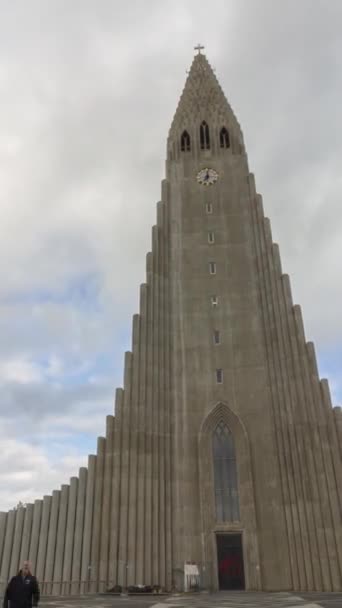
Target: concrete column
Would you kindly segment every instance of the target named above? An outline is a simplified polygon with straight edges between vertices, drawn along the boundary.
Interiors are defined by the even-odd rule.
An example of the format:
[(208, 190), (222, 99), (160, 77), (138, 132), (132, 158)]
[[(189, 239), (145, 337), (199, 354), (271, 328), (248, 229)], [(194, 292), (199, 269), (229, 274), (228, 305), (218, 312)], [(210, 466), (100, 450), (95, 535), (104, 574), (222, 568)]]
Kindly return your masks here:
[(111, 502), (110, 525), (109, 559), (108, 582), (110, 588), (118, 583), (118, 561), (119, 539), (120, 502), (121, 465), (121, 438), (122, 417), (124, 394), (123, 390), (120, 388), (116, 390), (115, 403), (114, 445), (113, 462), (113, 474), (111, 488)]
[(120, 508), (119, 545), (118, 582), (122, 587), (127, 587), (127, 565), (128, 519), (128, 498), (129, 476), (130, 442), (131, 401), (131, 393), (132, 371), (133, 357), (131, 352), (125, 352), (124, 390), (124, 403), (122, 411), (121, 460)]
[(7, 513), (5, 512), (0, 512), (0, 570), (1, 572), (1, 567), (2, 559), (3, 549), (5, 538), (6, 529)]
[(145, 460), (145, 503), (144, 507), (145, 515), (144, 561), (144, 584), (148, 585), (152, 584), (152, 483), (152, 435), (153, 413), (152, 407), (153, 393), (153, 380), (155, 373), (153, 367), (153, 326), (154, 304), (153, 261), (152, 253), (149, 253), (146, 258), (148, 305), (147, 330), (146, 380), (146, 385), (145, 438), (145, 449), (146, 453)]
[(94, 455), (89, 455), (88, 460), (88, 469), (85, 504), (84, 526), (82, 550), (81, 571), (80, 593), (82, 594), (90, 592), (90, 582), (91, 572), (90, 568), (91, 564), (90, 560), (91, 542), (92, 535), (93, 515), (94, 498), (95, 478), (96, 461), (97, 457)]
[(57, 532), (56, 547), (53, 576), (52, 595), (60, 595), (62, 592), (62, 579), (64, 556), (67, 514), (68, 510), (69, 490), (69, 485), (65, 484), (61, 486), (60, 504), (59, 507)]
[(31, 536), (29, 550), (29, 561), (31, 562), (34, 574), (36, 575), (37, 571), (37, 560), (38, 546), (40, 534), (40, 530), (42, 510), (43, 500), (36, 500), (34, 504), (33, 512), (33, 516)]
[(5, 550), (4, 552), (7, 527), (8, 517), (8, 513), (2, 511), (0, 514), (0, 595), (4, 593), (5, 587), (7, 583), (7, 574), (3, 577), (5, 562)]
[(299, 524), (295, 494), (294, 482), (291, 474), (292, 464), (292, 457), (288, 437), (288, 429), (286, 419), (286, 403), (275, 345), (272, 335), (275, 324), (274, 313), (272, 305), (271, 290), (267, 260), (267, 248), (264, 236), (263, 225), (264, 217), (262, 197), (255, 194), (254, 176), (250, 174), (251, 205), (252, 225), (254, 233), (257, 269), (260, 284), (261, 308), (263, 315), (265, 329), (266, 349), (270, 379), (270, 389), (273, 407), (272, 412), (277, 448), (277, 455), (283, 500), (285, 507), (285, 515), (289, 541), (291, 571), (293, 588), (298, 589), (300, 585), (299, 578), (298, 556), (301, 545)]
[[(301, 420), (301, 424), (297, 430), (295, 422), (290, 432), (291, 437), (296, 439), (298, 454), (295, 475), (298, 491), (303, 495), (306, 508), (302, 508), (302, 515), (305, 519), (307, 528), (302, 528), (303, 540), (303, 545), (307, 551), (304, 563), (305, 567), (308, 589), (313, 589), (315, 584), (321, 584), (321, 572), (320, 565), (318, 560), (311, 561), (309, 553), (318, 554), (316, 529), (315, 520), (319, 522), (320, 516), (319, 501), (316, 493), (315, 505), (311, 504), (306, 485), (303, 481), (299, 467), (306, 466), (311, 475), (313, 493), (317, 484), (315, 466), (312, 455), (310, 433), (302, 433), (301, 429), (307, 422), (306, 399), (304, 383), (298, 373), (300, 366), (300, 357), (297, 331), (293, 323), (293, 307), (289, 308), (287, 304), (289, 299), (290, 287), (288, 280), (283, 278), (281, 271), (280, 257), (278, 245), (273, 244), (272, 251), (269, 261), (271, 266), (273, 262), (273, 288), (275, 292), (275, 309), (279, 330), (279, 346), (282, 355), (281, 359), (285, 385), (287, 385), (289, 395), (288, 406), (292, 407), (291, 416), (294, 421)], [(296, 459), (295, 453), (292, 459)]]
[(341, 460), (342, 462), (342, 408), (337, 406), (333, 408), (335, 422), (338, 440), (338, 443), (340, 451)]
[(33, 504), (27, 504), (26, 507), (25, 512), (23, 529), (21, 543), (21, 547), (19, 563), (20, 565), (25, 560), (29, 560), (29, 548), (30, 544), (31, 534), (33, 515), (33, 511), (34, 507)]
[(106, 446), (104, 466), (104, 479), (102, 504), (101, 529), (99, 575), (99, 591), (102, 592), (107, 589), (108, 581), (108, 564), (110, 531), (110, 509), (113, 469), (113, 453), (114, 431), (114, 416), (110, 415), (106, 417)]
[(78, 493), (77, 498), (74, 545), (73, 550), (72, 569), (71, 584), (71, 594), (76, 594), (80, 593), (81, 565), (82, 549), (82, 545), (84, 526), (85, 502), (86, 496), (87, 476), (88, 470), (83, 466), (79, 471)]
[(159, 340), (160, 336), (159, 321), (159, 258), (158, 227), (153, 225), (152, 234), (153, 274), (153, 305), (154, 309), (153, 318), (153, 372), (152, 379), (153, 383), (152, 396), (152, 405), (153, 409), (151, 425), (152, 431), (152, 584), (159, 584), (159, 567), (160, 565), (159, 554), (159, 466), (158, 441), (159, 413), (159, 387), (160, 357)]
[(51, 496), (44, 496), (42, 503), (42, 510), (41, 521), (38, 540), (38, 550), (36, 568), (36, 575), (41, 585), (41, 593), (46, 592), (46, 587), (45, 583), (46, 579), (45, 571), (48, 558), (47, 553), (47, 549), (49, 532), (50, 510), (51, 510), (52, 498)]
[(10, 567), (10, 576), (14, 576), (18, 572), (19, 568), (19, 564), (21, 544), (23, 528), (25, 513), (25, 507), (20, 507), (17, 511), (15, 526), (14, 534), (12, 551)]
[[(50, 518), (48, 526), (48, 534), (46, 556), (46, 562), (44, 576), (44, 585), (41, 593), (49, 595), (52, 593), (52, 587), (55, 559), (56, 545), (57, 529), (59, 510), (61, 492), (58, 489), (52, 492), (52, 497), (50, 513)], [(43, 515), (42, 528), (43, 530), (44, 518), (44, 505), (43, 507)]]
[(136, 546), (137, 522), (136, 520), (137, 514), (137, 465), (138, 435), (138, 410), (139, 388), (140, 373), (139, 369), (140, 365), (139, 356), (140, 326), (140, 315), (134, 315), (133, 320), (133, 333), (132, 346), (133, 358), (132, 381), (131, 404), (130, 440), (129, 477), (128, 516), (127, 578), (127, 586), (137, 584), (136, 573), (136, 561), (137, 557)]
[(139, 389), (138, 426), (138, 458), (137, 499), (136, 503), (137, 509), (137, 533), (136, 556), (136, 580), (138, 584), (144, 584), (144, 553), (145, 545), (144, 540), (145, 508), (145, 452), (146, 414), (146, 364), (147, 342), (147, 285), (143, 284), (140, 288), (140, 343), (139, 366), (140, 370)]
[(165, 418), (165, 503), (165, 520), (166, 532), (165, 545), (166, 561), (165, 586), (167, 590), (171, 590), (172, 586), (172, 528), (171, 505), (171, 442), (170, 435), (171, 431), (170, 426), (170, 397), (171, 393), (170, 380), (170, 292), (169, 283), (170, 279), (169, 266), (169, 210), (168, 206), (169, 194), (169, 187), (168, 183), (165, 179), (162, 184), (162, 199), (165, 205), (164, 232), (164, 271), (165, 275), (164, 294), (164, 307), (165, 317), (164, 324), (165, 338), (164, 342), (165, 356), (165, 377), (164, 382)]
[(106, 439), (103, 437), (98, 437), (97, 446), (97, 454), (95, 480), (94, 506), (92, 532), (91, 549), (91, 558), (90, 562), (91, 568), (91, 580), (90, 589), (92, 593), (96, 593), (98, 591), (99, 583), (99, 562), (100, 540), (101, 521), (102, 509), (103, 487), (104, 465), (106, 443)]
[(64, 550), (63, 570), (62, 579), (62, 595), (70, 595), (71, 591), (71, 580), (72, 562), (75, 528), (76, 507), (78, 486), (78, 478), (73, 476), (70, 480), (70, 484), (68, 504), (65, 541)]
[(159, 322), (159, 358), (160, 362), (159, 379), (159, 389), (158, 410), (159, 414), (158, 429), (158, 438), (159, 486), (158, 538), (159, 566), (159, 585), (164, 589), (166, 582), (166, 557), (165, 502), (165, 394), (164, 390), (165, 384), (165, 252), (164, 248), (165, 238), (164, 227), (165, 229), (165, 203), (159, 202), (157, 207), (158, 221), (158, 246), (159, 298), (158, 312)]

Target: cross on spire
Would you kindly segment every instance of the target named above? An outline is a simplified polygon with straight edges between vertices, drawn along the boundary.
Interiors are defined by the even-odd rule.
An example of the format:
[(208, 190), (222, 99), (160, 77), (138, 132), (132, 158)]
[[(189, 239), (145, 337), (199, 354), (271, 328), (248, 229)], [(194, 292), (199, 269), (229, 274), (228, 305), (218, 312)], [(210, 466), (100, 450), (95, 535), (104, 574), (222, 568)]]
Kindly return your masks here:
[(197, 46), (193, 47), (195, 48), (193, 49), (198, 51), (198, 54), (201, 54), (201, 49), (202, 51), (205, 47), (199, 43), (198, 42)]

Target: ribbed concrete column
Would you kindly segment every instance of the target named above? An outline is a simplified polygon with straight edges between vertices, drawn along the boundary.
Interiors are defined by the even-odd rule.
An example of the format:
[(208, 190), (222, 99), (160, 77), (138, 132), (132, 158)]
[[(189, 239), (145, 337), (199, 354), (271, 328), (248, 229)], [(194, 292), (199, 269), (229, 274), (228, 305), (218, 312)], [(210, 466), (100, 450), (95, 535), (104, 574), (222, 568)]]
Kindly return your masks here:
[(60, 595), (62, 592), (62, 579), (64, 555), (67, 513), (68, 509), (69, 489), (69, 485), (65, 484), (61, 486), (60, 504), (59, 507), (57, 532), (56, 547), (53, 576), (52, 595)]
[[(43, 594), (51, 594), (52, 590), (53, 574), (54, 570), (55, 556), (56, 545), (57, 529), (59, 509), (61, 491), (55, 490), (52, 494), (49, 525), (48, 526), (48, 536), (46, 556), (46, 561), (44, 577), (44, 585), (42, 591)], [(43, 509), (43, 517), (44, 515), (44, 507)]]
[(0, 512), (0, 572), (1, 570), (2, 556), (4, 543), (5, 537), (6, 527), (7, 513), (5, 512)]
[(146, 409), (146, 364), (147, 342), (147, 285), (143, 284), (140, 288), (140, 343), (139, 366), (140, 371), (139, 390), (138, 427), (138, 477), (137, 482), (138, 486), (137, 491), (138, 491), (136, 504), (137, 510), (137, 534), (136, 557), (136, 580), (138, 584), (144, 584), (144, 550), (145, 546), (144, 539), (145, 509), (145, 457)]
[(19, 564), (21, 543), (25, 513), (25, 507), (20, 507), (17, 511), (15, 526), (14, 534), (12, 551), (10, 567), (10, 576), (14, 576), (18, 572), (19, 568)]
[(75, 528), (76, 506), (77, 501), (78, 481), (78, 477), (72, 477), (70, 480), (70, 484), (67, 515), (64, 554), (62, 582), (62, 595), (69, 595), (71, 592), (71, 581), (72, 563)]
[[(289, 538), (290, 559), (293, 588), (299, 589), (298, 549), (301, 545), (300, 540), (300, 531), (296, 503), (294, 482), (290, 472), (292, 468), (292, 458), (288, 438), (286, 419), (286, 403), (278, 359), (276, 353), (276, 344), (272, 338), (275, 325), (274, 313), (272, 305), (271, 290), (267, 260), (267, 249), (263, 230), (264, 215), (262, 197), (255, 193), (254, 175), (249, 174), (249, 182), (251, 197), (251, 206), (252, 224), (254, 232), (257, 269), (260, 283), (261, 309), (264, 321), (267, 357), (270, 377), (270, 388), (273, 406), (272, 413), (277, 449), (277, 454), (286, 521)], [(290, 294), (287, 307), (292, 309), (292, 300)]]
[(131, 391), (132, 373), (133, 357), (131, 352), (125, 352), (124, 385), (124, 403), (122, 411), (121, 442), (121, 473), (120, 496), (120, 515), (119, 538), (119, 552), (118, 575), (118, 583), (124, 587), (127, 587), (127, 552), (128, 530), (128, 498), (129, 476), (130, 442), (131, 399)]
[(154, 291), (153, 278), (153, 257), (151, 251), (146, 258), (146, 267), (148, 302), (147, 333), (146, 375), (146, 392), (145, 447), (146, 452), (145, 461), (145, 503), (144, 507), (145, 513), (145, 529), (144, 558), (144, 584), (148, 585), (152, 584), (152, 483), (152, 430), (153, 412), (152, 408), (153, 390), (152, 392), (154, 374), (153, 363), (153, 331), (154, 299), (153, 295)]
[(36, 500), (34, 504), (33, 512), (33, 516), (31, 536), (29, 550), (29, 556), (28, 558), (32, 566), (33, 571), (36, 576), (37, 572), (37, 560), (38, 546), (40, 534), (40, 529), (42, 510), (43, 500)]
[(15, 524), (17, 512), (16, 510), (10, 510), (7, 515), (6, 527), (6, 531), (3, 550), (2, 562), (1, 567), (0, 580), (7, 584), (10, 577), (10, 567), (12, 551), (14, 534)]
[(84, 519), (84, 529), (82, 550), (81, 571), (81, 577), (80, 592), (81, 594), (90, 592), (91, 563), (90, 560), (91, 542), (92, 532), (93, 512), (94, 500), (95, 476), (96, 462), (97, 457), (94, 455), (89, 455), (88, 460), (88, 470), (86, 492), (85, 510)]
[(80, 593), (81, 565), (82, 549), (82, 545), (84, 525), (85, 504), (87, 480), (87, 469), (83, 467), (79, 469), (79, 476), (78, 489), (76, 513), (75, 530), (72, 565), (71, 588), (71, 594), (76, 594)]
[(160, 335), (159, 324), (159, 259), (158, 226), (153, 226), (152, 233), (153, 275), (153, 305), (154, 309), (153, 322), (153, 373), (152, 377), (153, 383), (153, 388), (152, 405), (153, 409), (151, 422), (152, 436), (152, 584), (159, 584), (159, 569), (160, 565), (159, 554), (159, 463), (158, 445), (159, 417), (159, 386), (160, 358), (159, 339)]
[(109, 567), (108, 582), (110, 588), (118, 582), (118, 547), (119, 543), (120, 497), (121, 469), (121, 432), (124, 391), (120, 388), (116, 390), (115, 403), (114, 445), (113, 462), (113, 473), (111, 493), (110, 533), (109, 558)]
[(159, 298), (158, 312), (159, 322), (159, 359), (160, 363), (159, 378), (159, 387), (158, 410), (159, 415), (157, 440), (158, 446), (159, 478), (158, 540), (159, 546), (159, 585), (164, 589), (166, 582), (166, 542), (165, 529), (166, 525), (165, 516), (165, 418), (165, 394), (164, 390), (165, 382), (165, 307), (164, 303), (165, 297), (165, 256), (164, 245), (165, 235), (164, 231), (165, 219), (165, 203), (159, 202), (157, 208), (158, 219), (157, 224), (159, 228), (158, 233), (158, 248)]
[(5, 581), (2, 577), (2, 567), (4, 555), (4, 549), (6, 533), (6, 527), (8, 515), (6, 512), (0, 512), (0, 595), (4, 593), (4, 590), (7, 579), (7, 577)]
[(138, 438), (138, 410), (139, 388), (139, 351), (140, 329), (140, 315), (134, 315), (133, 320), (133, 329), (132, 346), (133, 360), (132, 379), (131, 402), (130, 446), (129, 473), (128, 517), (127, 578), (127, 586), (137, 584), (136, 575), (136, 536), (137, 530), (136, 526), (137, 504), (137, 460)]
[(166, 568), (166, 578), (165, 585), (167, 590), (171, 590), (172, 586), (172, 528), (171, 505), (171, 451), (170, 428), (170, 397), (171, 393), (170, 378), (170, 296), (169, 247), (169, 184), (166, 179), (162, 181), (162, 199), (165, 205), (164, 230), (164, 271), (165, 275), (164, 296), (164, 305), (165, 321), (164, 319), (165, 335), (164, 347), (165, 353), (165, 372), (164, 389), (165, 411), (165, 500), (166, 509), (165, 516), (166, 536), (165, 540)]
[(108, 567), (110, 530), (110, 508), (113, 465), (113, 453), (114, 431), (114, 416), (110, 415), (106, 417), (106, 442), (105, 451), (104, 474), (104, 480), (102, 506), (101, 525), (100, 557), (99, 572), (99, 591), (102, 592), (107, 589), (108, 579)]
[(19, 563), (20, 565), (25, 560), (29, 560), (29, 550), (31, 535), (32, 524), (34, 507), (33, 504), (27, 504), (25, 511), (24, 522), (22, 535), (20, 556)]
[(101, 514), (103, 491), (104, 461), (105, 457), (106, 441), (105, 437), (98, 437), (97, 446), (97, 455), (95, 479), (94, 507), (92, 533), (90, 560), (91, 572), (91, 580), (90, 589), (92, 593), (98, 592), (99, 576), (99, 559), (100, 541), (101, 519)]
[(334, 415), (336, 427), (338, 439), (339, 440), (338, 442), (340, 451), (341, 459), (342, 461), (342, 408), (337, 406), (333, 408)]
[(47, 550), (49, 531), (50, 512), (51, 508), (52, 501), (52, 497), (47, 495), (43, 497), (42, 511), (40, 528), (39, 533), (38, 549), (36, 569), (35, 571), (37, 578), (41, 585), (41, 589), (42, 593), (46, 591), (46, 586), (43, 582), (46, 580), (45, 575), (45, 571), (47, 563), (48, 558), (47, 554)]

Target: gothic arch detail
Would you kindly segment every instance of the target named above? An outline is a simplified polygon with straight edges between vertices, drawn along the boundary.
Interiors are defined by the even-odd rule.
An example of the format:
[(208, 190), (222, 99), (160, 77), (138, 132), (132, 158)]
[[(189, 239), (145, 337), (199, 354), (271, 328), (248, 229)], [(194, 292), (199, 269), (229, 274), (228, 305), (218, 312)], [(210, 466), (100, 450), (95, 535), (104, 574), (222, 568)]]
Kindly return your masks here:
[[(257, 533), (255, 500), (250, 448), (247, 430), (239, 416), (224, 402), (219, 402), (213, 406), (204, 419), (199, 431), (198, 440), (201, 512), (203, 536), (202, 548), (203, 552), (203, 561), (213, 567), (213, 579), (217, 578), (216, 541), (216, 533), (238, 531), (242, 534), (244, 553), (250, 557), (245, 562), (247, 589), (262, 589)], [(214, 467), (212, 448), (212, 441), (215, 430), (220, 425), (226, 426), (230, 431), (234, 439), (240, 508), (240, 521), (218, 521), (216, 515)]]
[(209, 127), (206, 121), (202, 121), (201, 125), (200, 126), (200, 148), (203, 149), (210, 149), (210, 142)]
[(220, 141), (220, 147), (223, 148), (229, 148), (230, 146), (230, 142), (229, 133), (226, 127), (222, 127), (220, 131), (219, 137)]
[(191, 149), (190, 135), (189, 134), (185, 129), (182, 133), (181, 138), (181, 151), (190, 151)]
[(220, 522), (232, 522), (240, 520), (239, 509), (239, 496), (237, 476), (235, 443), (233, 435), (227, 424), (221, 419), (216, 426), (212, 434), (212, 446), (214, 477), (215, 504), (216, 510), (216, 520)]

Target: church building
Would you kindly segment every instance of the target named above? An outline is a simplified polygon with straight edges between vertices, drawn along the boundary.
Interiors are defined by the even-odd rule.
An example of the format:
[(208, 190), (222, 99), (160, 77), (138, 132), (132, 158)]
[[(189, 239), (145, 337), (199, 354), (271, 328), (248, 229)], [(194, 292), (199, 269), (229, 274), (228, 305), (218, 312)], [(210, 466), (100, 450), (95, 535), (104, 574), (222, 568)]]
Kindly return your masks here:
[(241, 128), (201, 47), (195, 56), (168, 134), (166, 172), (157, 209), (157, 220), (152, 229), (152, 247), (146, 258), (146, 282), (140, 286), (140, 309), (133, 319), (131, 352), (125, 353), (124, 386), (116, 390), (115, 413), (107, 417), (105, 437), (98, 437), (97, 452), (69, 483), (27, 506), (0, 514), (0, 582), (2, 590), (23, 559), (29, 559), (45, 594), (72, 594), (101, 592), (117, 586), (154, 585), (169, 591), (187, 589), (194, 584), (203, 589), (289, 590), (342, 590), (342, 410), (332, 406), (327, 381), (319, 377), (313, 343), (306, 341), (300, 307), (293, 304), (289, 278), (282, 270), (278, 245), (273, 242), (270, 225), (249, 167)]

